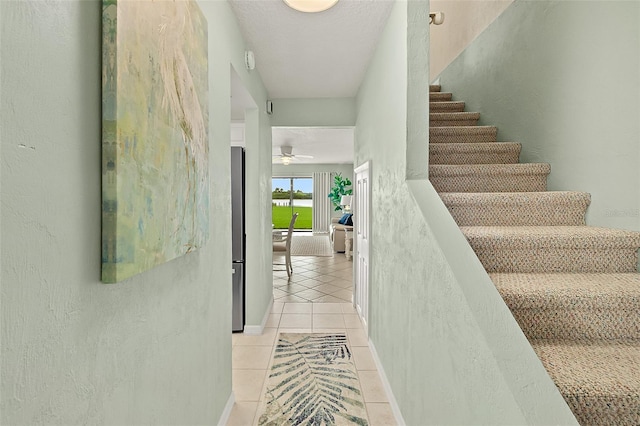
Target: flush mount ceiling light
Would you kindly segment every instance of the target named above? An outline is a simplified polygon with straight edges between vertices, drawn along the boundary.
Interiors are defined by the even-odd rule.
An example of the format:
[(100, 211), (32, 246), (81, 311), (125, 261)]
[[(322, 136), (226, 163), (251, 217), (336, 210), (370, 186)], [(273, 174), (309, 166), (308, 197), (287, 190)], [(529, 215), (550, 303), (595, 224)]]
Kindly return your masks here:
[(329, 9), (335, 5), (339, 0), (283, 0), (285, 4), (294, 9), (298, 11), (308, 13), (312, 13), (321, 12)]

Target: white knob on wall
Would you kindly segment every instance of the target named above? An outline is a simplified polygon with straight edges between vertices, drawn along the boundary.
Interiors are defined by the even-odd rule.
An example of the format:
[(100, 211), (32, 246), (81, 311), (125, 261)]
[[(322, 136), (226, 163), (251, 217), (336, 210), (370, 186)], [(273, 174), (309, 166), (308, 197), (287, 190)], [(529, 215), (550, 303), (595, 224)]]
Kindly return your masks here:
[(249, 70), (253, 70), (255, 67), (255, 59), (254, 54), (252, 51), (248, 50), (246, 51), (245, 52), (245, 65), (248, 71)]

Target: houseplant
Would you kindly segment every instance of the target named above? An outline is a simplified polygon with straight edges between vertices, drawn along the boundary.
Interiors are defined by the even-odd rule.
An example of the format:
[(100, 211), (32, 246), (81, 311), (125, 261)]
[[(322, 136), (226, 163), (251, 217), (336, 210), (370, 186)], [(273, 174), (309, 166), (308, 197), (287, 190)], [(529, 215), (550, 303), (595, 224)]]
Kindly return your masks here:
[(331, 200), (333, 205), (335, 206), (334, 211), (339, 211), (343, 208), (340, 204), (341, 199), (343, 195), (352, 195), (352, 191), (351, 187), (352, 183), (348, 178), (343, 178), (339, 172), (334, 178), (334, 183), (330, 193), (329, 192), (328, 196)]

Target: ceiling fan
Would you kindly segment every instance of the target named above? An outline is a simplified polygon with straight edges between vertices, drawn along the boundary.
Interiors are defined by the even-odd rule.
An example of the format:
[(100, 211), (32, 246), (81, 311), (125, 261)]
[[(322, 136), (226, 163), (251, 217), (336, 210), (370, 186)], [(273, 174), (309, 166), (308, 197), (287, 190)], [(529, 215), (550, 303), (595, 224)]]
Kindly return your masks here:
[(308, 155), (292, 155), (292, 146), (280, 146), (281, 154), (279, 155), (273, 155), (274, 160), (277, 158), (284, 165), (289, 165), (293, 161), (297, 159), (311, 159), (315, 157)]

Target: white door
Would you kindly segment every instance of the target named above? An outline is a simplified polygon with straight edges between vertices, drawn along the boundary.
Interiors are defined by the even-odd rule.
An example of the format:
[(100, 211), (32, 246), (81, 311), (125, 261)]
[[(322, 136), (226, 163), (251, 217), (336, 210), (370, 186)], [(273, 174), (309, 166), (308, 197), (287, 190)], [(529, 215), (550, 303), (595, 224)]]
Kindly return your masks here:
[(356, 264), (355, 270), (354, 291), (354, 301), (358, 312), (363, 322), (365, 330), (368, 335), (368, 314), (369, 274), (369, 257), (370, 207), (371, 190), (370, 185), (370, 165), (368, 162), (355, 169), (355, 210), (354, 215), (355, 237), (355, 253), (354, 257)]

